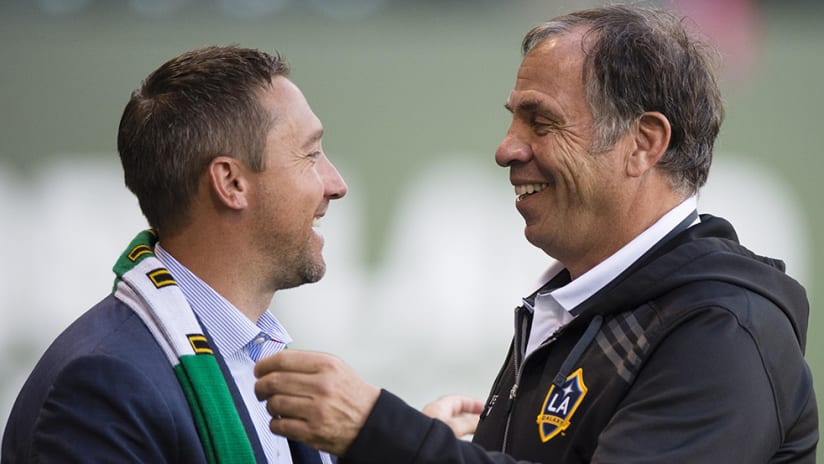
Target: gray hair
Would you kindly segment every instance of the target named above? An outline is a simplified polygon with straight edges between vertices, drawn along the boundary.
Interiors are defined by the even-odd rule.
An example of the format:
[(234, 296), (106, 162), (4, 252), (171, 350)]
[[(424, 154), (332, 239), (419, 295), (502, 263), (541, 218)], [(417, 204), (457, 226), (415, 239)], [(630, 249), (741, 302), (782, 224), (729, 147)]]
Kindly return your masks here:
[(580, 27), (588, 29), (582, 46), (593, 39), (586, 52), (583, 74), (586, 97), (593, 113), (595, 135), (591, 151), (598, 152), (607, 149), (626, 133), (644, 112), (655, 111), (662, 113), (669, 121), (672, 133), (668, 149), (657, 165), (667, 174), (674, 189), (685, 194), (694, 194), (706, 183), (712, 159), (712, 151), (725, 112), (714, 73), (717, 52), (705, 43), (691, 36), (685, 28), (681, 19), (666, 11), (636, 6), (614, 5), (577, 12), (548, 21), (531, 29), (523, 39), (521, 52), (525, 55), (545, 39), (568, 33)]

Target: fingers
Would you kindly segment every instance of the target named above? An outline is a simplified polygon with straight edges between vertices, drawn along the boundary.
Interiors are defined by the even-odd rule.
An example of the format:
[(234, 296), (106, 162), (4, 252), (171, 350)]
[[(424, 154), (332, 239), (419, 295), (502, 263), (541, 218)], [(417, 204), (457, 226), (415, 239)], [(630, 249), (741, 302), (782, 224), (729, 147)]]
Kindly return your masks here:
[(331, 356), (320, 353), (308, 352), (293, 350), (284, 350), (276, 354), (262, 359), (256, 363), (254, 371), (255, 376), (259, 378), (268, 373), (273, 371), (292, 372), (301, 372), (308, 373), (317, 372), (330, 364)]
[(308, 427), (307, 422), (301, 419), (297, 419), (284, 417), (276, 417), (270, 420), (269, 428), (272, 433), (283, 436), (289, 436), (299, 441), (305, 442), (308, 435)]
[(320, 430), (317, 425), (305, 420), (292, 418), (280, 417), (271, 419), (269, 425), (270, 431), (275, 434), (299, 441), (311, 447), (319, 450), (326, 451), (334, 455), (339, 456), (344, 455), (351, 441), (340, 437), (332, 431), (334, 428), (326, 427)]
[(311, 437), (311, 428), (305, 420), (299, 419), (280, 417), (276, 417), (271, 420), (269, 424), (270, 431), (276, 435), (285, 436), (321, 450), (322, 448), (315, 443), (312, 443)]
[(458, 395), (447, 395), (427, 405), (422, 412), (431, 417), (445, 422), (453, 431), (458, 438), (474, 432), (479, 421), (479, 416), (484, 407), (484, 403), (477, 399), (466, 396)]
[(268, 397), (277, 394), (299, 396), (309, 396), (320, 393), (332, 387), (326, 383), (324, 375), (316, 374), (310, 374), (290, 372), (273, 371), (263, 376), (257, 380), (254, 387), (256, 396), (259, 400), (263, 400)]
[(268, 413), (274, 418), (284, 418), (297, 419), (306, 421), (309, 417), (313, 401), (312, 396), (298, 396), (286, 394), (275, 394), (270, 396), (266, 400), (266, 408)]
[(483, 410), (484, 406), (484, 402), (478, 399), (462, 395), (447, 395), (425, 406), (423, 412), (431, 417), (441, 419), (444, 417), (448, 417), (465, 413), (470, 414), (480, 414)]
[(380, 390), (364, 381), (339, 359), (327, 354), (287, 350), (258, 362), (254, 370), (259, 379), (255, 384), (255, 393), (260, 401), (266, 401), (267, 410), (273, 417), (269, 427), (274, 433), (302, 441), (310, 446), (339, 455), (345, 451), (357, 435), (380, 394)]
[(469, 414), (480, 414), (483, 410), (484, 406), (484, 402), (478, 399), (466, 396), (458, 395), (451, 395), (442, 398), (438, 401), (444, 401), (445, 406), (452, 415)]
[(477, 414), (460, 414), (462, 415), (454, 416), (447, 421), (445, 421), (453, 431), (456, 437), (460, 438), (474, 433), (481, 417)]
[(274, 355), (258, 361), (255, 366), (255, 374), (258, 379), (255, 385), (255, 392), (258, 399), (262, 400), (274, 394), (284, 394), (300, 396), (325, 395), (335, 388), (334, 384), (345, 367), (341, 361), (334, 357), (323, 353), (305, 352), (293, 350), (285, 350)]

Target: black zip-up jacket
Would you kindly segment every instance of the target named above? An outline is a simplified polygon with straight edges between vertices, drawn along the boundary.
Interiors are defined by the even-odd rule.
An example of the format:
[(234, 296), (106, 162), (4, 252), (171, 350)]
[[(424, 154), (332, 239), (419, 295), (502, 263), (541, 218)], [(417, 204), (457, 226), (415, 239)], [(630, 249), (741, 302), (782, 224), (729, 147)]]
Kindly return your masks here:
[(804, 288), (785, 274), (783, 262), (757, 256), (740, 245), (733, 229), (725, 220), (704, 215), (701, 223), (657, 245), (612, 282), (573, 310), (577, 317), (523, 360), (523, 353), (532, 317), (527, 305), (516, 309), (516, 332), (510, 352), (493, 386), (473, 443), (457, 440), (445, 424), (426, 417), (384, 390), (361, 431), (341, 462), (350, 464), (509, 463), (521, 462), (560, 463), (814, 463), (818, 438), (817, 411), (810, 370), (803, 358), (809, 308)]

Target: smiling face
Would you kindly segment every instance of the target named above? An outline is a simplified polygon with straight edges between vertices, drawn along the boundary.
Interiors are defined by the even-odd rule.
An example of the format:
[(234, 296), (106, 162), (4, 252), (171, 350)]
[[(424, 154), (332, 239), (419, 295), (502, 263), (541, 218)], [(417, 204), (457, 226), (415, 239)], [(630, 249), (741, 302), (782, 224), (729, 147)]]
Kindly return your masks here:
[(262, 105), (276, 117), (267, 137), (264, 155), (265, 164), (263, 171), (250, 174), (254, 195), (250, 203), (254, 220), (251, 233), (259, 268), (267, 273), (272, 292), (319, 280), (325, 272), (325, 264), (322, 256), (323, 238), (316, 229), (320, 219), (324, 215), (331, 200), (343, 197), (348, 190), (342, 178), (323, 152), (321, 141), (324, 127), (312, 111), (300, 90), (285, 77), (274, 77), (271, 87), (262, 93)]
[(585, 96), (583, 77), (584, 53), (582, 49), (583, 30), (574, 30), (568, 33), (546, 39), (530, 51), (523, 60), (518, 72), (516, 84), (509, 97), (506, 106), (512, 113), (512, 124), (496, 152), (496, 163), (510, 169), (510, 180), (517, 196), (516, 207), (526, 222), (525, 235), (529, 241), (563, 263), (576, 276), (598, 263), (620, 247), (610, 235), (619, 228), (626, 210), (622, 206), (626, 190), (624, 184), (624, 156), (629, 148), (627, 137), (622, 138), (607, 150), (596, 153), (589, 152), (593, 142), (593, 115)]

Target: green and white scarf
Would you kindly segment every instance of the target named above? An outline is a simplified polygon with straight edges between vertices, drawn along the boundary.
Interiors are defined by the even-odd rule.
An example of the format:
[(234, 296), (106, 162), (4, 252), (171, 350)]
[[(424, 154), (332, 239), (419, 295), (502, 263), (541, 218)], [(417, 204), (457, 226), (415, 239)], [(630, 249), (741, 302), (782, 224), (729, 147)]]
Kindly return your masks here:
[(154, 246), (158, 238), (153, 230), (147, 230), (138, 234), (118, 260), (113, 269), (116, 275), (113, 291), (115, 297), (130, 307), (142, 320), (166, 355), (179, 381), (188, 401), (209, 463), (255, 463), (253, 451), (214, 353), (197, 319), (173, 277), (154, 254)]

